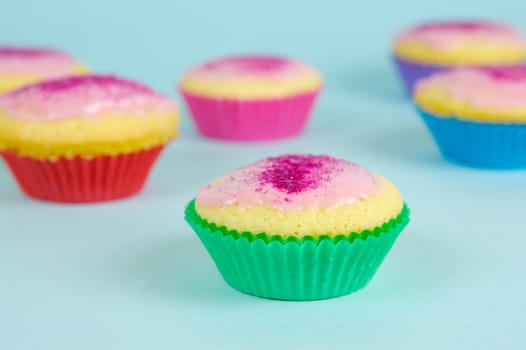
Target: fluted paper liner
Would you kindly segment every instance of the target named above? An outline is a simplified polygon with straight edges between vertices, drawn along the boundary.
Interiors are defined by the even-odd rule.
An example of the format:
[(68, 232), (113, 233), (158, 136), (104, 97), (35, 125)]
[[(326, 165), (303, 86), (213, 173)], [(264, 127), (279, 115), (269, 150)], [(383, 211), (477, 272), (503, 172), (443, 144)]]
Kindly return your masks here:
[(366, 231), (333, 237), (321, 236), (316, 238), (309, 236), (299, 239), (295, 237), (284, 238), (278, 235), (270, 236), (264, 233), (254, 235), (248, 232), (242, 233), (209, 223), (196, 212), (194, 199), (188, 205), (185, 212), (185, 219), (197, 234), (208, 251), (225, 281), (234, 288), (245, 293), (266, 298), (288, 300), (312, 300), (330, 298), (345, 295), (364, 287), (373, 276), (400, 233), (409, 221), (409, 210), (406, 205), (397, 217), (371, 231)]
[(418, 110), (435, 140), (441, 153), (445, 158), (454, 162), (474, 167), (496, 169), (513, 169), (526, 168), (526, 123), (509, 123), (511, 124), (481, 122), (449, 117), (439, 117), (422, 110)]
[(407, 60), (400, 57), (393, 55), (393, 60), (398, 70), (400, 76), (405, 86), (408, 96), (411, 97), (416, 83), (419, 80), (430, 76), (435, 73), (444, 71), (448, 69), (452, 68), (452, 66), (427, 63)]
[(315, 91), (277, 98), (244, 99), (226, 98), (217, 98), (197, 95), (181, 89), (182, 94), (188, 106), (191, 115), (200, 133), (204, 136), (218, 139), (242, 141), (256, 141), (271, 140), (291, 137), (300, 133), (304, 128), (307, 122), (319, 91)]
[(154, 163), (165, 146), (161, 146), (150, 149), (131, 153), (112, 156), (97, 156), (93, 158), (86, 158), (78, 156), (71, 158), (60, 158), (56, 160), (37, 159), (10, 152), (0, 152), (23, 192), (36, 199), (68, 203), (86, 203), (112, 200), (130, 196), (141, 190)]
[[(428, 77), (436, 73), (442, 72), (462, 65), (437, 64), (426, 62), (422, 62), (405, 59), (396, 55), (393, 55), (392, 59), (405, 86), (408, 96), (411, 97), (413, 93), (416, 83), (420, 80)], [(470, 64), (464, 66), (473, 67), (506, 67), (523, 65), (525, 62), (513, 64), (507, 63), (502, 63), (500, 64), (496, 63), (488, 65), (476, 65)]]

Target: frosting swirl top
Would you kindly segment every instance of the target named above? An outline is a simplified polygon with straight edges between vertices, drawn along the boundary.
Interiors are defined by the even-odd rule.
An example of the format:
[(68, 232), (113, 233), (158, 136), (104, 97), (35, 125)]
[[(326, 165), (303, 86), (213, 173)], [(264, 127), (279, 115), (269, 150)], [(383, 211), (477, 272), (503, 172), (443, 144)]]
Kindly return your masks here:
[(46, 81), (24, 87), (0, 96), (0, 109), (11, 118), (22, 120), (54, 120), (79, 117), (88, 118), (95, 118), (107, 115), (146, 115), (153, 110), (166, 111), (174, 111), (175, 103), (168, 98), (154, 91), (148, 87), (140, 83), (112, 76), (98, 75), (85, 75)]
[(313, 68), (303, 63), (276, 56), (250, 56), (236, 56), (217, 59), (203, 64), (188, 71), (185, 77), (199, 77), (213, 80), (214, 79), (244, 79), (248, 78), (277, 79), (286, 79), (304, 73), (309, 73), (313, 72)]
[(520, 62), (526, 58), (526, 39), (516, 30), (506, 25), (497, 23), (477, 21), (460, 21), (458, 22), (441, 22), (425, 24), (408, 29), (399, 34), (395, 41), (395, 53), (403, 58), (421, 61), (446, 64), (481, 64), (514, 63)]
[(506, 43), (510, 45), (515, 45), (523, 47), (526, 44), (521, 34), (512, 28), (502, 24), (486, 22), (440, 22), (438, 23), (424, 24), (407, 30), (401, 33), (396, 40), (398, 43), (405, 42), (419, 43), (446, 51), (455, 49), (456, 46), (460, 45), (468, 40), (483, 40), (487, 42), (502, 43)]
[(321, 88), (322, 79), (315, 69), (304, 63), (277, 56), (249, 55), (242, 55), (216, 59), (193, 68), (186, 72), (181, 81), (181, 87), (184, 92), (202, 95), (227, 98), (244, 98), (275, 97), (315, 91)]
[(352, 204), (358, 200), (366, 198), (376, 190), (376, 181), (373, 175), (358, 165), (344, 160), (324, 155), (311, 155), (293, 154), (267, 158), (225, 174), (200, 190), (195, 201), (200, 205), (208, 207), (221, 207), (234, 205), (243, 206), (265, 205), (288, 211), (316, 207), (327, 207), (332, 208), (348, 204)]
[(498, 67), (459, 68), (436, 74), (417, 83), (415, 91), (415, 99), (419, 106), (442, 115), (465, 116), (473, 115), (473, 119), (481, 118), (485, 119), (526, 121), (526, 66), (511, 66), (507, 67)]
[(64, 52), (48, 49), (13, 47), (0, 47), (0, 74), (5, 74), (34, 75), (43, 78), (50, 78), (68, 75), (79, 70), (81, 66), (78, 61)]

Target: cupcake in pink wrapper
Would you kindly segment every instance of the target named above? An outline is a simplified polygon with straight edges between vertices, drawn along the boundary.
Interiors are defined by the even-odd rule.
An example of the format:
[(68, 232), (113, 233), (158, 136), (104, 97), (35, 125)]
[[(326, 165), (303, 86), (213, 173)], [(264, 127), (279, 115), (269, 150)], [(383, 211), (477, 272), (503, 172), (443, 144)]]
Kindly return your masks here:
[(254, 56), (239, 56), (223, 58), (211, 61), (191, 69), (184, 75), (180, 83), (180, 89), (187, 103), (190, 112), (200, 133), (206, 137), (229, 140), (250, 141), (271, 140), (289, 137), (299, 134), (305, 126), (314, 104), (316, 98), (322, 87), (322, 79), (319, 73), (309, 65), (280, 57), (252, 55)]
[(526, 61), (526, 38), (514, 28), (503, 24), (485, 21), (452, 21), (428, 23), (410, 28), (402, 32), (396, 37), (393, 49), (393, 58), (409, 93), (413, 91), (416, 81), (441, 71), (460, 66), (474, 67), (481, 66), (503, 67), (521, 65)]
[(0, 93), (7, 92), (28, 84), (40, 81), (73, 75), (87, 74), (88, 70), (86, 66), (66, 53), (51, 49), (18, 47), (0, 47)]

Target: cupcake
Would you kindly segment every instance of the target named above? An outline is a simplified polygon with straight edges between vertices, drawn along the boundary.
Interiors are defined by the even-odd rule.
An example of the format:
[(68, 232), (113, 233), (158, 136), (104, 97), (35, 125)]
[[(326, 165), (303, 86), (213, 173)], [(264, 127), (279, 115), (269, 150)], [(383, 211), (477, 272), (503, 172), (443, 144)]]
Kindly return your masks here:
[(284, 138), (299, 134), (304, 128), (316, 98), (322, 86), (322, 77), (311, 67), (303, 63), (280, 57), (266, 56), (236, 56), (211, 61), (191, 69), (184, 75), (180, 84), (180, 89), (187, 103), (190, 112), (200, 133), (206, 137), (229, 140), (248, 141), (270, 140)]
[(372, 277), (396, 239), (409, 220), (408, 211), (397, 188), (385, 178), (371, 173), (354, 163), (324, 155), (285, 155), (264, 159), (221, 176), (200, 190), (187, 207), (185, 217), (208, 251), (226, 282), (239, 291), (259, 297), (288, 300), (309, 300), (329, 298), (348, 294), (365, 286)]
[(41, 81), (73, 75), (86, 74), (88, 68), (67, 54), (62, 52), (48, 49), (27, 48), (17, 47), (0, 47), (0, 93), (16, 89), (24, 85)]
[(178, 118), (174, 102), (139, 83), (111, 76), (86, 75), (43, 82), (27, 86), (0, 96), (0, 152), (22, 190), (32, 198), (60, 202), (93, 202), (110, 200), (130, 196), (141, 189), (153, 164), (163, 148), (176, 134)]
[(526, 39), (514, 29), (502, 24), (481, 21), (479, 22), (443, 22), (424, 24), (404, 31), (396, 38), (394, 46), (394, 60), (401, 74), (407, 89), (411, 93), (415, 83), (418, 79), (426, 77), (436, 72), (459, 66), (506, 66), (522, 64), (526, 59)]
[(472, 166), (490, 168), (526, 168), (526, 66), (518, 67), (484, 68), (459, 68), (435, 74), (418, 82), (415, 89), (414, 100), (424, 120), (435, 139), (444, 157), (450, 160)]

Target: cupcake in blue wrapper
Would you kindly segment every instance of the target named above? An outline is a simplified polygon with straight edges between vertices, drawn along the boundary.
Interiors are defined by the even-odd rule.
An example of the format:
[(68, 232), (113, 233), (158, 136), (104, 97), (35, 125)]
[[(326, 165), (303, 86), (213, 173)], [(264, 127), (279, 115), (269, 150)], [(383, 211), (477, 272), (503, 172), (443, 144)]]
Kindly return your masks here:
[(526, 40), (518, 31), (503, 24), (479, 21), (443, 22), (429, 23), (407, 29), (399, 34), (395, 41), (393, 51), (393, 58), (409, 94), (413, 91), (414, 85), (419, 79), (427, 77), (435, 73), (459, 66), (489, 66), (498, 67), (520, 65), (526, 60)]
[(526, 168), (526, 67), (499, 67), (459, 68), (435, 74), (418, 82), (414, 92), (414, 101), (422, 117), (433, 136), (443, 156), (449, 160), (474, 167), (500, 169), (509, 169)]

